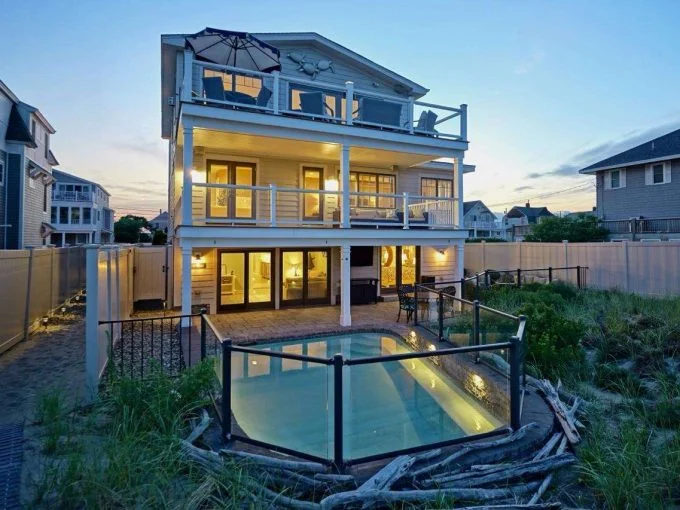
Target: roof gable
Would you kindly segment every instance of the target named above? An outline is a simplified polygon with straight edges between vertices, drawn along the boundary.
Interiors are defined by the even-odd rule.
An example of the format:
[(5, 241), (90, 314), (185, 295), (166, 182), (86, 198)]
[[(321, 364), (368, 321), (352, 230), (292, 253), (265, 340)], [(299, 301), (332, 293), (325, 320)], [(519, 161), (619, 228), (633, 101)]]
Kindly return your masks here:
[(674, 157), (680, 157), (680, 129), (678, 129), (615, 155), (609, 157), (582, 169), (578, 172), (586, 174), (617, 167), (628, 166), (635, 164), (639, 164), (666, 159)]
[(467, 215), (471, 211), (477, 207), (481, 208), (485, 212), (487, 212), (493, 215), (494, 213), (480, 200), (475, 200), (473, 201), (468, 201), (464, 202), (464, 215)]

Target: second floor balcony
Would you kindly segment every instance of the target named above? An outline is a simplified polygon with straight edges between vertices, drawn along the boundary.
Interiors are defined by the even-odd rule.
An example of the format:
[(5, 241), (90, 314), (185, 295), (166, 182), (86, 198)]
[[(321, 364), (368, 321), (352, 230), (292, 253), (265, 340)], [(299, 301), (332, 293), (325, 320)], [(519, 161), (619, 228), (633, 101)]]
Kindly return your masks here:
[(458, 229), (458, 199), (446, 197), (430, 197), (400, 193), (395, 194), (311, 189), (280, 187), (275, 185), (255, 186), (224, 184), (194, 183), (192, 190), (192, 220), (194, 225), (207, 225), (244, 227), (363, 228), (383, 229), (387, 228), (410, 229)]
[(52, 200), (55, 201), (82, 202), (88, 202), (92, 201), (92, 193), (89, 191), (84, 192), (82, 191), (72, 191), (54, 190), (52, 194)]
[(435, 104), (396, 94), (391, 94), (358, 88), (350, 81), (341, 86), (317, 79), (312, 80), (275, 72), (265, 73), (193, 60), (190, 51), (185, 57), (184, 81), (181, 87), (180, 98), (183, 102), (248, 112), (273, 115), (343, 125), (361, 127), (442, 140), (467, 142), (467, 105), (449, 106)]

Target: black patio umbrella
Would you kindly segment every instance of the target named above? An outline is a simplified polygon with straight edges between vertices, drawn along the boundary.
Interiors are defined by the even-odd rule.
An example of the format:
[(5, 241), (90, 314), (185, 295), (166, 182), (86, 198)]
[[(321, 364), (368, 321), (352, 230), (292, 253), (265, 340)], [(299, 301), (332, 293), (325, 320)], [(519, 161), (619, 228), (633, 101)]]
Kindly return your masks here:
[(227, 65), (260, 72), (269, 72), (281, 69), (279, 58), (280, 54), (279, 50), (272, 46), (245, 32), (227, 31), (208, 27), (201, 31), (186, 38), (186, 46), (194, 51), (197, 59), (223, 65)]

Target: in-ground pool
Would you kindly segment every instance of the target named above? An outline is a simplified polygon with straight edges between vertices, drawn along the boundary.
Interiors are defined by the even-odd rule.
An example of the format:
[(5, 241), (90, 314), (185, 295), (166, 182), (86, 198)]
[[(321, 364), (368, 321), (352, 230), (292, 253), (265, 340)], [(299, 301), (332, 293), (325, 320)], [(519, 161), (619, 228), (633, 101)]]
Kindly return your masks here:
[[(451, 377), (426, 358), (347, 366), (343, 368), (344, 459), (352, 459), (492, 431), (504, 424), (452, 381)], [(259, 354), (232, 352), (232, 411), (239, 427), (251, 438), (325, 458), (333, 458), (333, 366), (303, 361), (275, 358)], [(348, 334), (257, 345), (258, 350), (292, 353), (327, 359), (338, 353), (352, 359), (411, 352), (411, 348), (399, 337), (382, 333), (353, 333)]]

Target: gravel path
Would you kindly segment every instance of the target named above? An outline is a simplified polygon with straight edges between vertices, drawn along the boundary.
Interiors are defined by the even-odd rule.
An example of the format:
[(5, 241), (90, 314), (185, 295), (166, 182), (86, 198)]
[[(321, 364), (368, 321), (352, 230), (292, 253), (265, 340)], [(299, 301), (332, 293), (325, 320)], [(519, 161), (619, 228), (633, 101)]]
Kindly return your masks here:
[(16, 423), (32, 418), (36, 403), (41, 395), (54, 390), (62, 392), (67, 401), (75, 403), (84, 395), (85, 383), (85, 323), (84, 319), (85, 303), (70, 305), (64, 315), (54, 316), (47, 327), (41, 327), (32, 334), (27, 341), (22, 342), (0, 356), (0, 385), (2, 396), (0, 400), (0, 424)]

